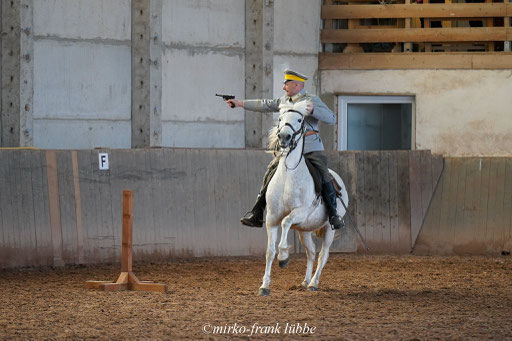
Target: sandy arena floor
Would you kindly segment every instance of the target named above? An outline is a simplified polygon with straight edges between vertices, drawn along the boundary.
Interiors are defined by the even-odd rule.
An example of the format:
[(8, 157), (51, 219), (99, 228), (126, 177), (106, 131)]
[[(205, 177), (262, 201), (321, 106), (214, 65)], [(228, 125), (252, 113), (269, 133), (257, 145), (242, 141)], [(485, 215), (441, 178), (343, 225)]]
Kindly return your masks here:
[(512, 339), (512, 258), (508, 256), (496, 258), (475, 257), (467, 258), (367, 256), (333, 254), (325, 268), (317, 292), (310, 292), (300, 288), (305, 269), (305, 256), (293, 256), (287, 269), (281, 269), (274, 263), (270, 297), (258, 297), (257, 293), (264, 270), (264, 258), (210, 258), (172, 261), (165, 264), (134, 264), (134, 272), (140, 279), (166, 283), (170, 291), (166, 294), (125, 291), (112, 293), (86, 289), (84, 281), (117, 279), (121, 265), (70, 267), (60, 269), (18, 270), (0, 271), (0, 339), (168, 339), (177, 340), (188, 339), (263, 338), (296, 339), (307, 335), (319, 340), (376, 339)]

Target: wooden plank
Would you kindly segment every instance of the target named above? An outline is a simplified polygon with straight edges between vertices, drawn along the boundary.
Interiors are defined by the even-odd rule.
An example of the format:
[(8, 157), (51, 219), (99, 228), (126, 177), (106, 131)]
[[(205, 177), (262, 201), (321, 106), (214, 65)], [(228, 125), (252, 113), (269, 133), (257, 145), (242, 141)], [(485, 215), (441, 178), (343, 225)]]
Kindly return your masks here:
[[(109, 154), (109, 160), (112, 155), (112, 151), (107, 149), (96, 149), (92, 151), (91, 157), (92, 175), (95, 185), (93, 190), (94, 196), (97, 226), (98, 236), (101, 242), (98, 246), (101, 251), (103, 259), (106, 259), (112, 262), (119, 258), (119, 253), (116, 249), (114, 233), (113, 218), (112, 203), (114, 199), (111, 192), (110, 176), (112, 167), (118, 166), (110, 160), (109, 164), (110, 170), (99, 170), (99, 152), (105, 152)], [(116, 201), (121, 199), (115, 198)]]
[[(192, 165), (190, 161), (190, 150), (186, 149), (179, 151), (178, 155), (182, 168), (186, 175), (186, 176), (181, 183), (180, 190), (182, 191), (180, 197), (182, 210), (180, 214), (182, 221), (183, 219), (182, 226), (183, 231), (181, 232), (185, 247), (186, 247), (186, 252), (192, 256), (202, 256), (209, 252), (209, 250), (196, 250), (194, 246), (196, 235), (191, 227), (195, 226), (195, 205), (193, 195), (189, 189), (194, 186), (192, 175)], [(217, 210), (212, 218), (212, 221), (216, 221), (216, 215), (220, 214)], [(210, 244), (210, 248), (214, 248), (216, 243), (212, 240)], [(215, 153), (210, 152), (209, 155), (213, 155)], [(218, 196), (214, 199), (218, 202)]]
[(433, 184), (432, 190), (434, 191), (440, 179), (444, 166), (444, 159), (442, 155), (432, 155), (432, 186)]
[(47, 187), (46, 160), (44, 151), (37, 151), (32, 160), (33, 206), (34, 214), (35, 234), (37, 253), (37, 260), (34, 265), (48, 266), (53, 264), (53, 254), (51, 238), (51, 234), (47, 232), (51, 230), (49, 210), (48, 191)]
[(500, 251), (506, 251), (510, 252), (512, 247), (511, 231), (512, 221), (512, 159), (508, 157), (505, 161), (505, 176), (504, 199), (504, 207), (503, 228), (502, 232), (503, 236), (503, 241), (502, 246)]
[(19, 158), (19, 165), (18, 178), (20, 191), (17, 195), (21, 196), (21, 200), (18, 200), (18, 211), (20, 215), (19, 220), (20, 224), (18, 227), (20, 231), (20, 256), (19, 260), (24, 265), (33, 265), (37, 260), (37, 242), (35, 238), (35, 229), (34, 204), (32, 176), (32, 160), (38, 152), (30, 150), (20, 150), (16, 152)]
[(411, 240), (410, 245), (414, 245), (418, 233), (421, 227), (423, 219), (422, 197), (421, 182), (422, 173), (421, 160), (420, 161), (421, 156), (419, 152), (414, 151), (409, 154), (409, 168), (410, 190), (410, 197), (411, 219)]
[(399, 235), (399, 240), (400, 250), (405, 250), (410, 251), (412, 247), (411, 244), (411, 214), (410, 191), (409, 152), (405, 151), (395, 152), (397, 155), (397, 170), (398, 180), (400, 178), (397, 198), (398, 200), (398, 213)]
[(7, 267), (22, 266), (19, 261), (21, 257), (20, 244), (21, 243), (19, 234), (20, 218), (18, 203), (22, 200), (18, 197), (20, 192), (19, 185), (19, 158), (16, 150), (6, 150), (1, 152), (5, 155), (7, 168), (5, 171), (6, 175), (6, 181), (1, 191), (4, 193), (1, 204), (3, 216), (3, 224), (5, 232), (4, 237), (4, 243), (5, 247), (4, 252), (7, 259), (5, 262)]
[[(439, 238), (438, 238), (442, 207), (442, 196), (445, 189), (443, 181), (440, 181), (437, 185), (434, 191), (420, 230), (413, 246), (413, 249), (416, 254), (430, 254), (434, 248), (439, 248)], [(450, 177), (444, 177), (447, 179)]]
[(390, 220), (389, 233), (389, 244), (391, 249), (398, 253), (406, 252), (410, 250), (403, 250), (400, 248), (399, 235), (399, 213), (398, 209), (399, 205), (398, 200), (398, 190), (401, 185), (401, 181), (398, 177), (397, 152), (390, 152), (389, 155), (388, 165), (389, 171), (389, 216)]
[(77, 155), (78, 162), (81, 166), (79, 169), (79, 184), (82, 197), (82, 222), (84, 237), (84, 263), (96, 261), (97, 252), (95, 243), (97, 236), (96, 230), (98, 225), (96, 221), (95, 196), (93, 193), (94, 182), (92, 177), (91, 154), (92, 150), (78, 150)]
[(11, 161), (11, 166), (14, 174), (13, 189), (12, 193), (19, 199), (14, 201), (12, 207), (15, 218), (13, 221), (17, 223), (12, 226), (14, 244), (16, 248), (16, 258), (15, 260), (17, 265), (24, 265), (23, 261), (24, 257), (23, 252), (24, 236), (23, 229), (19, 227), (21, 227), (24, 223), (22, 202), (24, 201), (22, 190), (22, 183), (20, 161), (20, 150), (14, 150)]
[(458, 234), (457, 243), (467, 246), (465, 252), (478, 253), (484, 253), (485, 251), (484, 243), (480, 243), (478, 220), (480, 209), (479, 205), (481, 193), (481, 158), (469, 158), (465, 160), (466, 176), (466, 190), (464, 200), (464, 212), (463, 223), (458, 225)]
[(52, 150), (47, 150), (46, 153), (47, 177), (48, 185), (48, 192), (50, 211), (51, 232), (53, 251), (53, 266), (64, 266), (63, 255), (63, 248), (62, 231), (60, 210), (60, 206), (58, 182), (58, 175), (56, 151)]
[(123, 217), (122, 232), (122, 240), (121, 271), (124, 272), (132, 272), (132, 266), (133, 254), (132, 249), (133, 239), (133, 235), (132, 231), (133, 227), (133, 192), (129, 190), (125, 190), (123, 193), (123, 209), (122, 213)]
[[(451, 18), (454, 17), (457, 12), (456, 11), (452, 11), (452, 12), (448, 14), (447, 19), (443, 14), (442, 27), (444, 28), (453, 26), (453, 20), (457, 20)], [(452, 0), (445, 0), (445, 3), (443, 7), (452, 5)], [(486, 12), (481, 10), (483, 8), (479, 6), (477, 12), (479, 13)], [(490, 6), (491, 11), (497, 9), (495, 8), (500, 6)], [(506, 13), (506, 7), (502, 5), (503, 9), (503, 12)], [(473, 8), (477, 8), (476, 6), (472, 6)], [(474, 16), (474, 14), (472, 14), (468, 16)]]
[(489, 198), (488, 203), (487, 221), (486, 242), (488, 246), (488, 253), (495, 254), (502, 247), (503, 237), (503, 225), (505, 186), (505, 167), (506, 169), (505, 159), (499, 158), (492, 158), (490, 168)]
[[(356, 208), (356, 221), (361, 233), (366, 240), (368, 240), (369, 233), (369, 228), (367, 228), (367, 224), (365, 212), (366, 210), (367, 196), (365, 190), (365, 152), (358, 152), (355, 154), (356, 170), (356, 194), (354, 200)], [(358, 239), (358, 252), (364, 252), (364, 246)]]
[(370, 30), (362, 29), (346, 29), (332, 30), (325, 29), (321, 31), (321, 43), (365, 43), (388, 42), (454, 42), (500, 41), (512, 40), (512, 29), (503, 27), (470, 27), (468, 28), (421, 28), (399, 29), (374, 29)]
[[(507, 15), (508, 16), (504, 17), (504, 27), (506, 28), (510, 28), (510, 21), (512, 14), (512, 10), (510, 10), (510, 6), (507, 11)], [(504, 44), (504, 51), (509, 52), (511, 51), (511, 48), (510, 41), (505, 41)], [(509, 0), (508, 4), (509, 6), (512, 5)]]
[(137, 258), (137, 255), (144, 255), (151, 254), (158, 244), (158, 240), (156, 237), (154, 208), (156, 204), (154, 202), (154, 197), (152, 189), (153, 175), (154, 171), (151, 162), (151, 154), (154, 150), (141, 149), (131, 150), (135, 157), (135, 166), (133, 170), (138, 177), (137, 185), (133, 191), (134, 198), (133, 209), (133, 247), (134, 257)]
[(441, 181), (444, 171), (444, 158), (440, 155), (432, 155), (431, 163), (432, 169), (432, 196), (431, 200), (432, 212), (427, 212), (427, 217), (431, 215), (431, 220), (433, 234), (432, 239), (439, 240), (441, 221), (444, 207), (443, 203), (443, 199), (445, 195), (447, 190), (447, 186), (450, 184), (451, 180), (450, 176), (445, 176), (443, 181)]
[[(443, 185), (443, 200), (441, 221), (439, 233), (439, 239), (444, 241), (451, 246), (449, 252), (452, 252), (452, 247), (456, 240), (456, 227), (457, 199), (457, 190), (460, 176), (462, 177), (461, 173), (462, 167), (462, 160), (459, 158), (452, 158), (448, 159), (445, 159), (445, 166), (448, 170), (444, 172), (448, 178), (449, 182)], [(446, 195), (444, 190), (446, 187)]]
[(487, 254), (488, 250), (486, 237), (487, 225), (488, 205), (490, 185), (490, 163), (491, 158), (485, 157), (487, 158), (479, 158), (479, 170), (481, 179), (480, 182), (480, 188), (478, 200), (478, 212), (476, 222), (478, 229), (478, 233), (477, 240), (482, 243), (486, 245), (486, 250), (483, 251)]
[(77, 263), (78, 259), (77, 244), (78, 239), (76, 225), (76, 209), (74, 191), (72, 155), (70, 151), (57, 151), (56, 154), (57, 160), (58, 180), (60, 211), (60, 215), (62, 231), (63, 262), (72, 264)]
[[(242, 150), (237, 150), (233, 151), (223, 151), (227, 154), (229, 162), (229, 168), (233, 170), (226, 175), (230, 182), (228, 195), (232, 198), (238, 198), (231, 201), (231, 207), (228, 208), (228, 215), (227, 215), (229, 227), (233, 234), (237, 236), (237, 244), (240, 248), (236, 251), (238, 255), (244, 255), (248, 253), (246, 252), (253, 253), (257, 250), (253, 250), (250, 240), (244, 230), (241, 228), (239, 219), (241, 218), (240, 213), (243, 209), (241, 201), (239, 198), (242, 196), (242, 190), (245, 186), (247, 180), (244, 176), (247, 170), (246, 152)], [(297, 237), (295, 233), (293, 233), (293, 238)], [(292, 245), (295, 246), (295, 239)]]
[(366, 151), (364, 153), (365, 173), (364, 180), (365, 178), (364, 193), (366, 197), (365, 213), (365, 219), (367, 223), (367, 233), (368, 237), (367, 241), (368, 245), (372, 250), (374, 252), (382, 252), (382, 233), (379, 227), (376, 219), (378, 206), (378, 195), (379, 191), (378, 182), (378, 152)]
[[(327, 19), (326, 18), (323, 22), (323, 28), (328, 29), (332, 29), (336, 28), (334, 26), (333, 20)], [(333, 52), (333, 45), (331, 44), (325, 44), (324, 47), (324, 51), (327, 52)], [(324, 3), (326, 5), (331, 5), (333, 4), (333, 0), (325, 0)]]
[[(464, 239), (460, 236), (463, 229), (465, 208), (465, 199), (467, 186), (466, 185), (467, 161), (464, 159), (460, 159), (461, 166), (459, 171), (459, 175), (456, 190), (455, 218), (454, 229), (454, 250), (459, 246), (464, 247), (463, 243)], [(460, 248), (458, 251), (460, 252)]]
[[(351, 43), (349, 42), (345, 48), (344, 47), (343, 53), (359, 53), (363, 52), (363, 48), (358, 43)], [(357, 28), (359, 24), (359, 20), (357, 19), (351, 19), (347, 20), (347, 29), (351, 31)]]
[(412, 245), (414, 245), (415, 241), (423, 223), (424, 218), (430, 205), (433, 192), (432, 163), (432, 155), (430, 151), (425, 150), (423, 151), (419, 151), (419, 160), (420, 177), (419, 181), (421, 194), (421, 213), (422, 211), (421, 222), (417, 229), (413, 230), (411, 225), (411, 231)]
[(509, 52), (486, 54), (459, 52), (451, 53), (356, 53), (352, 54), (334, 53), (319, 53), (319, 70), (325, 70), (348, 69), (455, 69), (508, 69), (512, 68), (512, 54)]
[(77, 151), (71, 151), (72, 164), (73, 184), (73, 190), (75, 206), (76, 227), (77, 243), (77, 264), (83, 264), (85, 260), (84, 253), (84, 234), (82, 220), (82, 210), (81, 197), (79, 175), (79, 167), (78, 160)]
[(229, 196), (229, 186), (230, 180), (224, 170), (229, 167), (227, 155), (221, 150), (215, 150), (213, 154), (212, 165), (214, 172), (215, 195), (217, 199), (216, 208), (216, 224), (218, 232), (217, 237), (213, 241), (218, 245), (223, 254), (229, 251), (220, 240), (219, 235), (225, 236), (225, 241), (229, 243), (236, 243), (238, 236), (238, 232), (235, 237), (231, 232), (235, 232), (229, 227), (227, 214), (229, 215), (228, 210), (230, 205), (228, 200)]
[[(174, 251), (176, 244), (176, 232), (172, 225), (177, 216), (173, 214), (171, 200), (173, 190), (173, 185), (178, 178), (184, 178), (184, 173), (176, 171), (173, 164), (170, 162), (172, 150), (165, 148), (160, 149), (149, 149), (145, 150), (149, 153), (149, 160), (151, 176), (152, 200), (151, 209), (153, 213), (154, 233), (156, 239), (153, 244), (153, 257), (157, 260), (163, 260), (168, 259), (169, 255)], [(201, 229), (201, 225), (196, 227)]]
[[(82, 207), (83, 211), (82, 220), (84, 235), (84, 256), (85, 262), (89, 262), (108, 261), (112, 262), (119, 259), (119, 246), (116, 253), (116, 247), (112, 223), (112, 197), (110, 187), (110, 171), (99, 170), (98, 154), (100, 150), (85, 150), (77, 152), (78, 161), (81, 166), (79, 170), (79, 181), (82, 197)], [(111, 168), (117, 163), (112, 158), (113, 154), (109, 151), (109, 163)], [(103, 174), (100, 172), (108, 172), (109, 174)], [(122, 202), (118, 198), (117, 201)], [(118, 228), (120, 231), (120, 224)]]
[(341, 233), (341, 237), (339, 240), (339, 251), (344, 252), (357, 252), (358, 237), (353, 225), (351, 227), (351, 219), (346, 215), (350, 215), (357, 227), (357, 197), (356, 193), (357, 180), (356, 157), (356, 152), (352, 151), (345, 151), (343, 152), (337, 152), (339, 165), (338, 168), (340, 176), (345, 185), (347, 191), (348, 201), (346, 197), (342, 198), (347, 206), (348, 210), (344, 219), (346, 228), (344, 232)]
[(389, 158), (390, 152), (384, 151), (379, 152), (378, 177), (379, 194), (378, 196), (379, 200), (378, 205), (379, 209), (378, 213), (380, 222), (381, 236), (382, 243), (387, 252), (395, 253), (398, 252), (391, 247), (391, 242), (390, 199), (390, 191), (389, 168)]
[(509, 3), (482, 3), (430, 4), (426, 3), (421, 5), (396, 4), (382, 5), (373, 4), (371, 5), (323, 5), (321, 11), (321, 17), (326, 20), (341, 19), (390, 18), (470, 18), (475, 17), (479, 18), (486, 17), (502, 17), (506, 16), (511, 7)]

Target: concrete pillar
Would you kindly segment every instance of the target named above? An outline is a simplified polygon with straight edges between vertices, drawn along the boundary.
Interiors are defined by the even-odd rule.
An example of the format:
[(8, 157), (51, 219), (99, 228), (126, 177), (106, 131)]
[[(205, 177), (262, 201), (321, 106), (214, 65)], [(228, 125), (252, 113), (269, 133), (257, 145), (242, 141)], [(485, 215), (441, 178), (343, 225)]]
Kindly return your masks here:
[(1, 46), (2, 52), (1, 63), (2, 67), (1, 84), (1, 100), (0, 147), (32, 146), (33, 142), (32, 127), (33, 70), (32, 10), (32, 2), (27, 0), (1, 1), (1, 17), (2, 39)]
[(132, 148), (140, 148), (161, 145), (162, 132), (161, 121), (162, 78), (161, 65), (162, 50), (161, 35), (162, 27), (161, 22), (162, 0), (132, 0), (132, 7)]
[[(246, 0), (246, 5), (245, 44), (246, 48), (245, 55), (245, 99), (268, 98), (273, 98), (273, 63), (274, 19), (274, 0)], [(263, 114), (245, 111), (245, 144), (246, 148), (265, 148), (267, 131), (272, 127), (272, 113)]]
[(33, 106), (34, 88), (33, 84), (34, 74), (34, 59), (33, 36), (33, 0), (21, 0), (20, 13), (20, 22), (21, 26), (20, 41), (20, 51), (21, 55), (20, 66), (20, 102), (21, 106), (20, 111), (20, 146), (33, 146)]

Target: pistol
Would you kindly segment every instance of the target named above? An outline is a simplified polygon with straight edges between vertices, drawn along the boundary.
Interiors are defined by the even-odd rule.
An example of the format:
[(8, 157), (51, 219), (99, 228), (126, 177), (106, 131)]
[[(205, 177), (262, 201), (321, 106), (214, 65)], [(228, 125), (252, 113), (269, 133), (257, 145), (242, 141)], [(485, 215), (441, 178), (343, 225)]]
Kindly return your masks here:
[[(219, 94), (215, 94), (215, 96), (222, 97), (224, 101), (230, 100), (231, 99), (235, 99), (235, 96), (233, 95), (227, 95)], [(231, 108), (233, 108), (236, 106), (232, 103), (230, 103)]]

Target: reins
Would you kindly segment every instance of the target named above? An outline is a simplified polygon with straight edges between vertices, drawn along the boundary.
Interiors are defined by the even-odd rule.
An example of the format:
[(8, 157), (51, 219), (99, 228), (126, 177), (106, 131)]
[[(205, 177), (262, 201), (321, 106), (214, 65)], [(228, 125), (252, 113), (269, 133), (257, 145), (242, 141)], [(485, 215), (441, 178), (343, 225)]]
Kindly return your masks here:
[[(288, 156), (297, 146), (298, 142), (301, 138), (304, 139), (305, 125), (304, 115), (300, 112), (295, 110), (289, 110), (285, 112), (294, 112), (300, 114), (302, 118), (302, 122), (301, 127), (297, 130), (295, 130), (291, 124), (287, 122), (283, 126), (288, 126), (293, 131), (293, 135), (292, 135), (288, 153), (287, 154), (285, 158), (285, 166), (287, 170), (293, 170), (297, 169), (299, 165), (302, 160), (304, 149), (304, 141), (303, 141), (301, 154), (300, 158), (298, 162), (293, 168), (289, 168), (286, 163), (286, 160)], [(299, 135), (300, 133), (300, 137), (299, 139), (295, 139), (297, 135)], [(280, 132), (280, 128), (277, 132), (277, 136)], [(283, 151), (282, 150), (281, 155), (285, 152)], [(277, 145), (276, 143), (276, 147), (277, 149)]]

